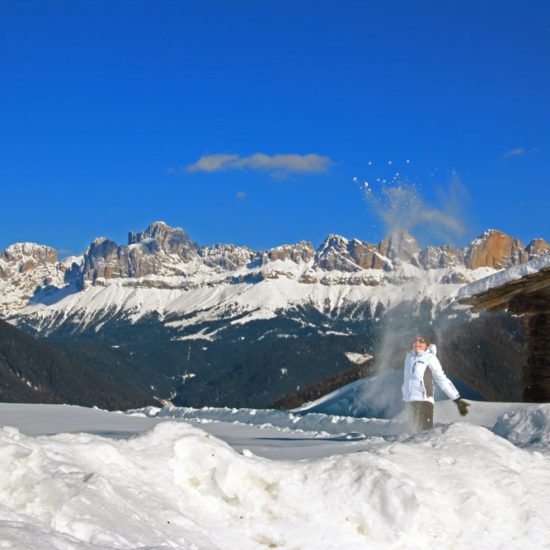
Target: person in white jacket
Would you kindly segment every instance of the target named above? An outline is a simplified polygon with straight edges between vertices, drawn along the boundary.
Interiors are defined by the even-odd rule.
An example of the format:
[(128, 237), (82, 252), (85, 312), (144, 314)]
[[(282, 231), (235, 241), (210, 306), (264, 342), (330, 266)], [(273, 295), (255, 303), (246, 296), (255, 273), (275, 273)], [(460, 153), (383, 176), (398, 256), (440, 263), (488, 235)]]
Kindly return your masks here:
[(445, 394), (456, 403), (460, 414), (464, 417), (468, 412), (468, 408), (470, 404), (462, 399), (457, 389), (445, 374), (436, 354), (437, 350), (435, 345), (430, 343), (428, 338), (423, 336), (417, 336), (412, 343), (412, 350), (407, 353), (404, 363), (404, 380), (402, 388), (403, 401), (405, 401), (411, 427), (416, 432), (433, 428), (434, 398), (434, 381)]

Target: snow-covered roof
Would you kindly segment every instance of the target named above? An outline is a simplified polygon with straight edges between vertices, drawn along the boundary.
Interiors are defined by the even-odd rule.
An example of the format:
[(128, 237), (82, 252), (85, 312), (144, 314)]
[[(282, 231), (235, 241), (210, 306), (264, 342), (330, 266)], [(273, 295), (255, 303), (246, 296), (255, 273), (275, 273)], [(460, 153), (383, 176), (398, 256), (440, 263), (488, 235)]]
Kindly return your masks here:
[(541, 287), (540, 282), (547, 279), (550, 287), (550, 254), (546, 254), (529, 262), (506, 269), (500, 271), (482, 279), (470, 283), (461, 288), (457, 295), (457, 300), (463, 303), (469, 304), (480, 305), (483, 297), (491, 295), (494, 299), (498, 297), (498, 303), (492, 304), (492, 307), (497, 306), (503, 306), (509, 299), (523, 290), (531, 282), (536, 280), (537, 284), (537, 288)]
[(539, 272), (545, 268), (550, 268), (550, 254), (546, 254), (529, 262), (506, 269), (500, 271), (482, 279), (470, 283), (461, 288), (457, 296), (459, 300), (467, 298), (487, 291), (492, 288), (501, 287), (511, 282), (519, 280), (528, 275)]

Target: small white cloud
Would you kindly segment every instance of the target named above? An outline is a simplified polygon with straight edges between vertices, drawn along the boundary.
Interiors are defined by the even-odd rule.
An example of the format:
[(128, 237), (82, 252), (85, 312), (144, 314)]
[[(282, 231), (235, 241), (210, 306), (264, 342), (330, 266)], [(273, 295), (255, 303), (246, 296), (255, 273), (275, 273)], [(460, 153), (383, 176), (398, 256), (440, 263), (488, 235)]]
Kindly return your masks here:
[(241, 200), (243, 200), (247, 197), (247, 193), (242, 191), (240, 191), (236, 193), (236, 197)]
[(234, 168), (240, 159), (239, 155), (225, 154), (214, 154), (212, 155), (207, 155), (202, 157), (195, 163), (187, 167), (187, 172), (215, 172)]
[(203, 156), (196, 162), (186, 168), (186, 172), (205, 172), (210, 173), (231, 170), (242, 170), (247, 169), (265, 171), (276, 177), (285, 176), (292, 173), (320, 173), (328, 171), (332, 163), (331, 158), (311, 153), (306, 155), (294, 154), (283, 154), (269, 155), (262, 153), (256, 153), (247, 157), (234, 154), (216, 154)]
[(522, 147), (520, 147), (508, 151), (503, 154), (503, 158), (506, 159), (522, 156), (526, 154), (526, 149)]

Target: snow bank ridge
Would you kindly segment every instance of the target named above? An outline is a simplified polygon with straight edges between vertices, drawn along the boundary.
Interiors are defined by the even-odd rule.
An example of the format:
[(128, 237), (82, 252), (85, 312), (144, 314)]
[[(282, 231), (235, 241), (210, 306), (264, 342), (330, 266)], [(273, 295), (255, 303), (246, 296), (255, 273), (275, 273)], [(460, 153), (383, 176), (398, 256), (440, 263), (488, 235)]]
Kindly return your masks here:
[(304, 461), (268, 460), (245, 450), (240, 454), (215, 437), (186, 423), (165, 421), (142, 435), (123, 441), (87, 434), (65, 434), (29, 438), (13, 428), (0, 428), (0, 527), (3, 542), (14, 548), (107, 550), (149, 547), (212, 550), (258, 550), (266, 547), (293, 550), (384, 548), (507, 548), (542, 547), (549, 534), (548, 524), (550, 479), (547, 457), (519, 449), (484, 428), (458, 423), (400, 441), (375, 443), (368, 451)]

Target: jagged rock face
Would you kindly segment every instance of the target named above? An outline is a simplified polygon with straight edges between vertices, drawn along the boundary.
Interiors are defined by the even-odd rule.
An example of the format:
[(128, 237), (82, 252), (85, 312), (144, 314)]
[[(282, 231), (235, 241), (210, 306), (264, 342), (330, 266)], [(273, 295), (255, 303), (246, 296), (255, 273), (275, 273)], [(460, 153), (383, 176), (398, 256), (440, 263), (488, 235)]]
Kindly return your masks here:
[(391, 281), (391, 273), (398, 273), (408, 263), (420, 269), (452, 269), (441, 275), (440, 283), (455, 284), (466, 282), (469, 276), (464, 267), (475, 269), (479, 267), (501, 268), (522, 263), (530, 259), (550, 252), (550, 245), (542, 239), (534, 239), (526, 249), (521, 242), (495, 230), (488, 231), (470, 245), (458, 251), (450, 246), (430, 247), (420, 250), (414, 238), (405, 231), (396, 232), (376, 245), (356, 239), (350, 240), (338, 235), (329, 235), (316, 252), (311, 243), (303, 241), (293, 245), (286, 245), (258, 252), (246, 247), (223, 244), (199, 248), (182, 229), (169, 227), (164, 222), (154, 222), (143, 232), (129, 233), (129, 245), (122, 246), (104, 237), (92, 242), (82, 259), (70, 265), (68, 261), (58, 262), (54, 248), (28, 243), (17, 243), (0, 252), (0, 312), (15, 311), (34, 301), (47, 303), (47, 294), (74, 283), (80, 289), (89, 281), (96, 285), (106, 285), (110, 279), (126, 279), (119, 284), (126, 287), (186, 290), (190, 288), (223, 284), (256, 283), (266, 279), (282, 278), (295, 279), (304, 284), (372, 286)]
[(115, 242), (105, 238), (96, 239), (90, 246), (84, 256), (84, 262), (82, 272), (83, 279), (95, 282), (99, 279), (126, 278), (139, 278), (154, 274), (171, 275), (180, 275), (181, 271), (177, 266), (178, 262), (189, 263), (198, 257), (198, 247), (181, 228), (173, 228), (162, 222), (154, 222), (143, 232), (136, 233), (130, 232), (128, 238), (129, 246), (118, 246)]
[(55, 249), (48, 246), (31, 243), (15, 243), (4, 250), (0, 255), (0, 259), (11, 264), (18, 264), (18, 269), (21, 273), (27, 271), (36, 265), (44, 263), (53, 264), (57, 264), (57, 253)]
[(227, 271), (232, 271), (249, 264), (256, 259), (257, 253), (247, 247), (240, 247), (232, 245), (219, 244), (212, 247), (204, 247), (199, 250), (199, 255), (202, 261), (207, 267), (216, 268), (220, 268)]
[(193, 260), (196, 256), (199, 247), (193, 242), (185, 231), (181, 228), (173, 228), (161, 221), (152, 223), (144, 232), (135, 233), (129, 231), (128, 240), (129, 245), (141, 243), (147, 240), (152, 239), (159, 247), (163, 251), (170, 254), (176, 254), (186, 262)]
[(26, 280), (26, 284), (32, 284), (33, 281), (42, 286), (46, 286), (54, 282), (63, 281), (64, 266), (58, 263), (56, 250), (48, 246), (31, 243), (15, 243), (4, 250), (0, 255), (0, 279), (6, 280), (25, 274), (22, 280)]
[(346, 239), (338, 235), (329, 235), (315, 255), (315, 265), (324, 270), (332, 271), (335, 270), (347, 272), (354, 272), (362, 269), (354, 260), (350, 252), (350, 242)]
[(180, 275), (181, 273), (176, 265), (181, 261), (179, 257), (175, 257), (163, 251), (157, 241), (149, 239), (127, 246), (119, 246), (113, 241), (103, 238), (95, 240), (85, 253), (82, 274), (84, 280), (95, 282), (99, 279), (128, 278), (139, 278), (151, 275)]
[(437, 247), (429, 246), (418, 253), (418, 262), (420, 266), (426, 269), (434, 269), (458, 266), (463, 263), (463, 254), (452, 246), (441, 246)]
[(543, 239), (533, 239), (526, 248), (528, 255), (529, 260), (539, 257), (550, 252), (550, 244)]
[(386, 269), (390, 267), (390, 264), (387, 258), (382, 255), (379, 251), (379, 246), (354, 239), (349, 245), (348, 248), (351, 256), (356, 263), (363, 269)]
[(315, 255), (315, 250), (311, 242), (302, 241), (294, 245), (284, 245), (264, 251), (262, 255), (262, 263), (266, 264), (270, 262), (279, 260), (282, 261), (290, 260), (296, 263), (309, 262)]
[(54, 288), (61, 288), (68, 283), (66, 267), (61, 263), (57, 261), (57, 253), (52, 247), (30, 243), (17, 243), (10, 246), (0, 253), (0, 313), (10, 312), (21, 308), (41, 294)]
[(377, 247), (377, 245), (355, 239), (351, 241), (337, 235), (329, 235), (315, 255), (315, 265), (323, 270), (330, 271), (334, 271), (355, 272), (364, 269), (382, 269), (389, 270), (393, 268), (391, 260), (386, 256), (387, 250), (394, 251), (395, 241), (388, 246), (388, 241), (383, 241)]
[(488, 230), (465, 249), (465, 264), (467, 268), (474, 269), (481, 267), (491, 267), (497, 269), (507, 268), (527, 261), (529, 254), (526, 250), (522, 242), (499, 231), (495, 230)]
[(110, 279), (116, 277), (121, 277), (128, 276), (128, 262), (127, 247), (119, 247), (115, 242), (105, 238), (99, 238), (94, 240), (84, 255), (83, 279), (95, 281), (99, 278)]
[(391, 260), (399, 259), (405, 261), (411, 261), (420, 250), (417, 242), (411, 234), (404, 230), (399, 230), (393, 232), (389, 237), (381, 241), (378, 248), (380, 253)]

